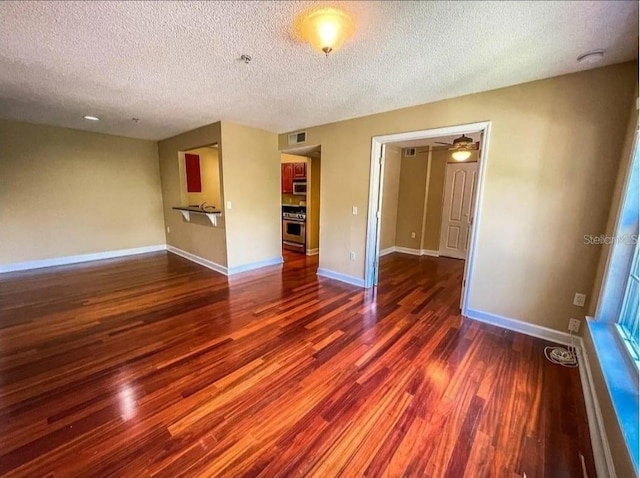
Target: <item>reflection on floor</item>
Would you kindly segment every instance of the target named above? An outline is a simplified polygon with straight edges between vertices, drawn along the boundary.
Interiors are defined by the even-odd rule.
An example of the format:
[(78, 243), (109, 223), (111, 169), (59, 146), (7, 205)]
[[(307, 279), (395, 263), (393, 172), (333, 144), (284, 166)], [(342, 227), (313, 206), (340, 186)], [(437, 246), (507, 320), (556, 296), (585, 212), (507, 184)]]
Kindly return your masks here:
[(295, 261), (228, 278), (172, 254), (156, 253), (136, 257), (4, 275), (0, 287), (0, 474), (86, 476), (198, 476), (416, 476), (449, 477), (582, 476), (579, 453), (585, 456), (589, 476), (595, 476), (578, 370), (552, 365), (543, 358), (543, 341), (460, 318), (458, 308), (461, 271), (460, 261), (393, 254), (382, 259), (381, 283), (377, 289), (367, 291), (316, 276), (317, 257), (296, 256)]

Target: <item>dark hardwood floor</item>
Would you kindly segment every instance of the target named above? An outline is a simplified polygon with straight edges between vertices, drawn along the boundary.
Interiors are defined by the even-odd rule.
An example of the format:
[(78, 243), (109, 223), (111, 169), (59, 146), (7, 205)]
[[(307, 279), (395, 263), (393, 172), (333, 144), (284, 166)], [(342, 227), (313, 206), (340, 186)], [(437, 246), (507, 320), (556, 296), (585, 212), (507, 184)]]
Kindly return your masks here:
[(589, 478), (596, 478), (578, 371), (547, 363), (543, 355), (544, 341), (460, 318), (458, 307), (462, 266), (461, 261), (395, 254), (382, 258), (380, 287), (367, 291), (316, 276), (317, 256), (288, 255), (286, 263), (229, 279), (167, 252), (0, 276), (0, 474), (15, 476), (175, 476), (458, 477), (582, 477), (580, 454), (584, 455)]

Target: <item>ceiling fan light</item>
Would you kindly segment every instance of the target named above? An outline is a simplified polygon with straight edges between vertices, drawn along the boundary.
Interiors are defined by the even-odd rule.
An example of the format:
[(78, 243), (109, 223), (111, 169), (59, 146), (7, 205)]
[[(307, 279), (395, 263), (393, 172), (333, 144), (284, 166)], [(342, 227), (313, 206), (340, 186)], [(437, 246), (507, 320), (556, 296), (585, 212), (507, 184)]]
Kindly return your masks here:
[(302, 17), (298, 25), (299, 35), (305, 40), (311, 44), (314, 49), (327, 55), (331, 52), (339, 49), (347, 38), (352, 35), (355, 28), (352, 18), (344, 12), (333, 8), (325, 8), (327, 9), (316, 10)]
[(467, 150), (461, 150), (457, 151), (452, 152), (452, 158), (456, 161), (464, 161), (468, 159), (471, 155), (471, 151)]

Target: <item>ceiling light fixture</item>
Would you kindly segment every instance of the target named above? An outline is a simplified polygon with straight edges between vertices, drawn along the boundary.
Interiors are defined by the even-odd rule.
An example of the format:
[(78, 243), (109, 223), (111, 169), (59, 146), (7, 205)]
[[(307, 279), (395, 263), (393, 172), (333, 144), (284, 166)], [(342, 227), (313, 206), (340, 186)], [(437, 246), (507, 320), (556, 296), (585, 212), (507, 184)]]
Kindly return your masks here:
[(599, 49), (584, 53), (577, 57), (577, 61), (580, 63), (584, 63), (591, 64), (599, 62), (604, 58), (605, 50), (603, 49)]
[(454, 151), (452, 154), (452, 158), (456, 161), (464, 161), (468, 159), (471, 155), (471, 151), (467, 150), (457, 150), (459, 151)]
[(101, 120), (99, 118), (95, 116), (86, 115), (82, 117), (84, 118), (84, 119), (92, 121), (97, 121)]
[(451, 146), (447, 149), (453, 152), (451, 155), (454, 160), (461, 162), (466, 160), (470, 158), (471, 152), (478, 149), (479, 143), (473, 141), (473, 139), (464, 134), (459, 137), (454, 139), (452, 143), (445, 142), (439, 141), (435, 141), (436, 144), (441, 144), (447, 146)]
[(298, 24), (299, 36), (311, 44), (313, 48), (327, 56), (332, 52), (338, 50), (342, 45), (346, 39), (352, 35), (355, 29), (355, 25), (351, 17), (343, 11), (333, 8), (327, 8), (313, 11), (301, 17)]

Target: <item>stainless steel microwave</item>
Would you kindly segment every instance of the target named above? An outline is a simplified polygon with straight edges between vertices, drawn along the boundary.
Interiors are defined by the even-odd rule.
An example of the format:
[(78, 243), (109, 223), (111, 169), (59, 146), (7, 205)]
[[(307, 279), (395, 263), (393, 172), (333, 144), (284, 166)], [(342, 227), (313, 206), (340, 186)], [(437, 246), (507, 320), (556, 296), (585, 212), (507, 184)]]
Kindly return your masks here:
[(294, 181), (293, 184), (293, 194), (296, 195), (305, 195), (306, 197), (307, 191), (307, 182), (305, 181)]

